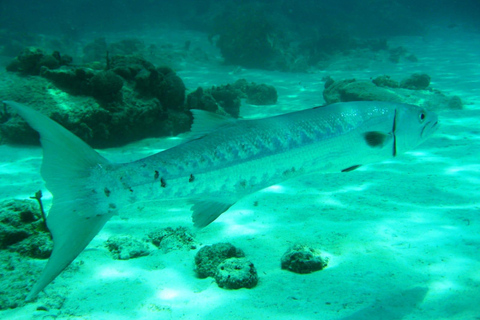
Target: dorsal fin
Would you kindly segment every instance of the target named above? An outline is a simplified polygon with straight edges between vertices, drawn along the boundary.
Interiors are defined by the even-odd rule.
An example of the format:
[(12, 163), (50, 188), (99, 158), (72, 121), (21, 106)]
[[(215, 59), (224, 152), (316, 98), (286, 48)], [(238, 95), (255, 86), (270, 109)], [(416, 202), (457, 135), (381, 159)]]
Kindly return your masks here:
[(190, 133), (194, 138), (198, 138), (218, 129), (222, 127), (236, 122), (237, 120), (232, 117), (211, 112), (203, 110), (195, 109), (191, 109), (194, 118)]

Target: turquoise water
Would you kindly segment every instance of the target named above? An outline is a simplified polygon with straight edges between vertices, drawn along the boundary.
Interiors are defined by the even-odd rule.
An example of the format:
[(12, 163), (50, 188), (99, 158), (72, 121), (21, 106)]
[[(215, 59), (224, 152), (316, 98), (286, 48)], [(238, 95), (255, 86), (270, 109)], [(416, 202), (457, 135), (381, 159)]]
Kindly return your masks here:
[[(163, 27), (152, 30), (90, 30), (81, 35), (69, 52), (76, 62), (82, 55), (81, 47), (101, 34), (110, 42), (135, 37), (148, 44), (171, 45), (173, 67), (185, 84), (188, 94), (197, 88), (232, 83), (241, 78), (274, 86), (279, 94), (275, 105), (257, 106), (242, 101), (240, 115), (245, 118), (259, 118), (308, 108), (324, 104), (322, 95), (325, 78), (366, 80), (386, 74), (398, 81), (415, 72), (427, 73), (431, 78), (430, 87), (448, 96), (459, 96), (465, 105), (462, 110), (438, 109), (440, 127), (434, 136), (415, 149), (395, 159), (362, 167), (347, 174), (314, 175), (286, 182), (251, 195), (241, 200), (211, 225), (201, 230), (193, 230), (188, 202), (163, 203), (158, 201), (125, 208), (109, 222), (72, 264), (31, 303), (22, 302), (46, 261), (17, 256), (6, 250), (2, 250), (4, 265), (16, 266), (2, 271), (8, 281), (1, 290), (4, 300), (17, 301), (18, 307), (0, 310), (0, 317), (7, 319), (53, 318), (60, 319), (294, 319), (477, 319), (480, 315), (478, 303), (480, 279), (478, 252), (480, 244), (480, 227), (478, 222), (480, 186), (479, 105), (480, 33), (468, 24), (453, 28), (437, 23), (418, 35), (389, 35), (389, 47), (401, 46), (419, 58), (417, 62), (402, 61), (395, 63), (389, 61), (387, 53), (357, 51), (334, 56), (324, 68), (314, 67), (305, 72), (286, 72), (222, 64), (221, 51), (209, 43), (206, 33), (185, 28)], [(229, 242), (242, 249), (258, 270), (259, 284), (253, 289), (227, 290), (219, 288), (213, 278), (199, 279), (194, 273), (194, 257), (200, 247), (221, 242)], [(2, 200), (28, 198), (41, 188), (45, 206), (49, 208), (52, 199), (40, 175), (42, 152), (40, 147), (5, 143), (0, 146), (0, 196)], [(150, 255), (128, 260), (115, 260), (105, 246), (105, 240), (123, 234), (143, 240), (152, 229), (185, 226), (195, 233), (196, 249), (182, 247), (164, 251), (149, 246)], [(280, 258), (290, 246), (297, 243), (304, 243), (320, 249), (330, 260), (326, 269), (309, 274), (297, 274), (280, 269)], [(185, 141), (184, 136), (141, 139), (126, 145), (98, 150), (104, 157), (117, 162), (132, 161), (163, 150)], [(34, 87), (24, 103), (40, 107), (44, 100), (67, 108), (84, 102), (83, 97), (67, 95), (53, 85), (41, 89)], [(22, 93), (35, 76), (21, 77), (2, 68), (0, 82), (2, 100), (12, 98), (4, 94), (17, 86)], [(158, 66), (165, 61), (163, 56), (149, 56), (148, 60)], [(186, 40), (198, 54), (181, 52)], [(12, 58), (4, 54), (2, 61), (5, 66)]]

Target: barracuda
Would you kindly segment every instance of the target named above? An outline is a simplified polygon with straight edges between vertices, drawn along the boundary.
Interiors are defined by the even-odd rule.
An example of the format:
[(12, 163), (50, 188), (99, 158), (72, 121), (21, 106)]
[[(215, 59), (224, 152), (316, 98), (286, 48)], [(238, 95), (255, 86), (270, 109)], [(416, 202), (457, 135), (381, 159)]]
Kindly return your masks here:
[(39, 133), (44, 152), (42, 167), (42, 176), (54, 198), (46, 221), (54, 241), (53, 252), (41, 276), (28, 295), (26, 300), (31, 300), (71, 263), (116, 212), (123, 207), (133, 203), (155, 199), (186, 199), (191, 203), (192, 217), (196, 227), (205, 227), (244, 196), (259, 190), (295, 177), (312, 173), (343, 173), (351, 171), (362, 165), (391, 158), (418, 145), (434, 132), (437, 126), (437, 115), (416, 106), (389, 102), (358, 102), (340, 103), (258, 120), (236, 120), (199, 110), (193, 110), (192, 140), (170, 149), (131, 163), (117, 164), (109, 162), (78, 138), (58, 124), (40, 113), (18, 103), (7, 101), (3, 103), (11, 107)]

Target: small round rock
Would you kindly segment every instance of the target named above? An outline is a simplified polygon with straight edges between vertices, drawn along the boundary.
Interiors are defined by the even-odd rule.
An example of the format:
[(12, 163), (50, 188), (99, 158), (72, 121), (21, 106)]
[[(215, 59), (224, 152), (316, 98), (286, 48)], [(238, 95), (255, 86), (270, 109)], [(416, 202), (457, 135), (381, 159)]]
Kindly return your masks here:
[(245, 258), (230, 258), (225, 260), (218, 265), (216, 274), (215, 275), (215, 279), (219, 287), (229, 289), (252, 288), (256, 286), (258, 282), (258, 277), (256, 269), (254, 266), (254, 264)]
[(282, 256), (281, 263), (281, 268), (297, 273), (303, 274), (310, 273), (316, 271), (321, 270), (327, 266), (328, 262), (328, 257), (322, 257), (320, 250), (309, 247), (309, 246), (297, 244), (288, 249), (286, 253)]

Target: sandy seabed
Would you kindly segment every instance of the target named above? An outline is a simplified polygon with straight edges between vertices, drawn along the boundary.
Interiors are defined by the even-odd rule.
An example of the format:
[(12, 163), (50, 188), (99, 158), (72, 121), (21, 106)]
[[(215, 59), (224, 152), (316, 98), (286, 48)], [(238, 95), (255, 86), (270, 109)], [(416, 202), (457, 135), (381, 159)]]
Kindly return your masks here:
[[(420, 59), (417, 63), (371, 62), (356, 70), (351, 62), (340, 61), (327, 70), (312, 74), (297, 74), (238, 69), (224, 66), (186, 66), (178, 73), (189, 88), (230, 83), (240, 78), (276, 86), (279, 94), (278, 105), (262, 107), (245, 105), (242, 112), (245, 117), (263, 116), (308, 108), (322, 104), (323, 77), (366, 79), (385, 74), (400, 79), (414, 72), (427, 72), (432, 78), (431, 86), (447, 94), (461, 96), (466, 108), (460, 111), (438, 111), (440, 127), (433, 137), (414, 150), (392, 160), (363, 167), (347, 174), (311, 175), (254, 194), (241, 200), (211, 225), (195, 233), (197, 241), (205, 245), (227, 241), (244, 250), (259, 272), (260, 281), (254, 289), (225, 290), (218, 287), (212, 278), (198, 279), (193, 269), (196, 250), (156, 251), (148, 256), (125, 261), (114, 260), (103, 244), (112, 235), (130, 235), (143, 237), (153, 229), (182, 226), (192, 227), (188, 204), (180, 202), (165, 207), (160, 203), (145, 204), (140, 212), (134, 208), (128, 208), (112, 219), (73, 264), (40, 294), (36, 301), (19, 308), (0, 311), (1, 319), (302, 319), (480, 319), (480, 219), (480, 35), (451, 31), (447, 34), (393, 39), (392, 43), (401, 44)], [(45, 190), (39, 171), (42, 153), (40, 148), (2, 145), (0, 149), (0, 195), (1, 199), (26, 198), (39, 189)], [(305, 276), (280, 270), (280, 257), (294, 243), (305, 243), (319, 248), (330, 257), (328, 268)], [(139, 158), (172, 145), (172, 138), (146, 140), (120, 148), (101, 151), (104, 156), (115, 161), (127, 161)], [(46, 261), (38, 260), (33, 263), (42, 268)], [(198, 41), (207, 41), (199, 36)]]

